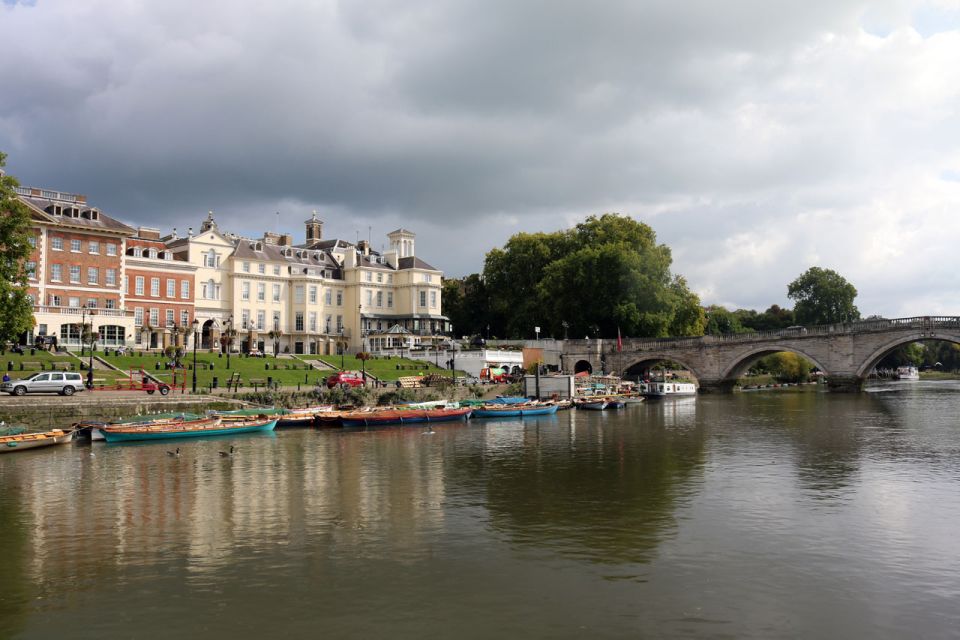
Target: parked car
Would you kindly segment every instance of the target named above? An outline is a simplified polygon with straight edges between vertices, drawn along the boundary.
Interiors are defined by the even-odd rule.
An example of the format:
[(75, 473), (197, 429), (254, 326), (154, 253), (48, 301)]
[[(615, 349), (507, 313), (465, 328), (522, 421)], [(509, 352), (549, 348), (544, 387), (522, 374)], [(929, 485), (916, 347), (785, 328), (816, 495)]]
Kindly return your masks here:
[(11, 380), (0, 385), (0, 391), (18, 396), (22, 396), (28, 393), (49, 393), (54, 392), (68, 396), (85, 389), (84, 382), (81, 374), (76, 372), (37, 372), (23, 379)]
[(352, 371), (342, 371), (329, 376), (326, 380), (327, 387), (331, 389), (339, 385), (342, 388), (347, 388), (360, 386), (364, 385), (363, 377), (360, 372)]

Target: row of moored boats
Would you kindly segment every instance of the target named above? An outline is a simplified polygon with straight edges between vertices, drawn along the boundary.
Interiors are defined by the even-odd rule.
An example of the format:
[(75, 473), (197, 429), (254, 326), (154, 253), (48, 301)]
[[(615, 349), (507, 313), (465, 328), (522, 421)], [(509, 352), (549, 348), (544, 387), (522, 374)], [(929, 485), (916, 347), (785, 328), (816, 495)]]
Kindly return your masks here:
[(230, 435), (272, 431), (278, 427), (360, 427), (447, 422), (489, 418), (519, 418), (551, 415), (564, 409), (600, 410), (620, 408), (644, 400), (639, 394), (618, 396), (598, 396), (556, 401), (537, 401), (524, 398), (501, 398), (491, 401), (467, 401), (459, 403), (436, 402), (373, 408), (340, 408), (322, 406), (291, 410), (270, 408), (215, 412), (204, 414), (178, 413), (143, 415), (113, 422), (85, 421), (74, 424), (70, 429), (55, 429), (40, 433), (27, 433), (20, 429), (7, 429), (6, 433), (0, 431), (0, 453), (16, 451), (70, 442), (76, 434), (96, 440), (115, 442)]

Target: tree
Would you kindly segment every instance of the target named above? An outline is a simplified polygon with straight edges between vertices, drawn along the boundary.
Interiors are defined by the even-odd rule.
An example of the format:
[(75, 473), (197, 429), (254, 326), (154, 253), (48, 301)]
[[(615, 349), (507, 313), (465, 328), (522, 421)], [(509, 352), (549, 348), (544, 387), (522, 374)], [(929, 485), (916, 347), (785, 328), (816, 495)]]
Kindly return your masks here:
[(32, 253), (30, 239), (32, 234), (30, 213), (26, 206), (18, 199), (15, 189), (19, 184), (15, 178), (4, 174), (2, 169), (5, 165), (6, 155), (0, 151), (0, 344), (10, 341), (18, 341), (21, 335), (31, 329), (34, 325), (32, 303), (28, 291), (28, 281), (29, 275), (27, 265)]
[(795, 301), (794, 313), (796, 322), (800, 324), (827, 324), (859, 320), (860, 314), (854, 302), (857, 295), (857, 289), (834, 270), (812, 267), (788, 285), (788, 297)]
[(545, 270), (550, 264), (564, 256), (568, 243), (569, 232), (551, 233), (520, 233), (511, 237), (503, 249), (493, 249), (485, 256), (484, 277), (490, 296), (490, 323), (492, 332), (496, 335), (507, 337), (531, 337), (535, 326), (545, 324), (545, 317), (540, 302), (538, 286), (543, 278)]
[(760, 331), (773, 331), (783, 329), (796, 324), (793, 311), (789, 309), (782, 308), (775, 304), (762, 313), (753, 310), (739, 309), (733, 312), (745, 330)]
[[(537, 325), (546, 336), (613, 336), (617, 334), (641, 336), (701, 335), (705, 319), (697, 297), (688, 288), (686, 282), (670, 273), (671, 253), (668, 247), (657, 244), (654, 231), (647, 225), (617, 214), (588, 217), (573, 229), (553, 233), (517, 234), (511, 238), (503, 249), (495, 249), (487, 254), (484, 272), (491, 333), (508, 337), (530, 337)], [(473, 305), (465, 302), (465, 309), (472, 313)]]
[(705, 330), (706, 335), (726, 335), (746, 332), (741, 323), (738, 315), (721, 306), (713, 305), (706, 309), (707, 320)]

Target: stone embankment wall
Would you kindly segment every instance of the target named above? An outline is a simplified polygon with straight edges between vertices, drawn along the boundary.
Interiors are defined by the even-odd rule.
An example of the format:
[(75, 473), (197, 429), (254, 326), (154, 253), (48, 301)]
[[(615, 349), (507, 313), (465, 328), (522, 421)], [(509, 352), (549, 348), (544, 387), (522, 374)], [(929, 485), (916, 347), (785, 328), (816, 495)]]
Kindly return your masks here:
[(114, 392), (84, 392), (70, 397), (63, 397), (55, 395), (31, 395), (20, 397), (0, 396), (0, 419), (8, 423), (24, 424), (37, 427), (63, 427), (81, 420), (108, 420), (141, 414), (175, 412), (181, 411), (199, 413), (214, 409), (231, 409), (242, 408), (248, 404), (234, 400), (213, 396), (185, 396), (171, 395), (166, 397), (143, 394), (122, 396)]

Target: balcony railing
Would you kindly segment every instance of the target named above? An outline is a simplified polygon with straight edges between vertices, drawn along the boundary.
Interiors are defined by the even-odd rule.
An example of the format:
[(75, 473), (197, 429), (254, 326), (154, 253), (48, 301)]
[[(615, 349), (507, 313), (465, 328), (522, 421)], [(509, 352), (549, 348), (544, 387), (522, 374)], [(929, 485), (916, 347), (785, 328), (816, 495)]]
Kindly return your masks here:
[(133, 317), (134, 313), (133, 311), (113, 309), (74, 307), (64, 307), (54, 306), (36, 305), (33, 307), (34, 313), (43, 313), (76, 316), (80, 317), (85, 316), (114, 317), (118, 318)]

